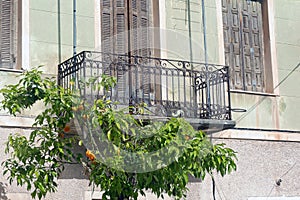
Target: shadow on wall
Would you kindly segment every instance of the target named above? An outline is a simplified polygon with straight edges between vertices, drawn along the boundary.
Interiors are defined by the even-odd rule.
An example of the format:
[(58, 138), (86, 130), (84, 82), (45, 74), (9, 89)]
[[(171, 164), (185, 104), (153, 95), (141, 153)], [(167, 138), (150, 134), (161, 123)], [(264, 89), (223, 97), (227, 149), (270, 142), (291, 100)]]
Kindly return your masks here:
[[(67, 164), (66, 163), (65, 168), (59, 178), (60, 179), (84, 179), (88, 180), (88, 176), (85, 175), (85, 170), (82, 166), (81, 164)], [(78, 144), (74, 144), (73, 149), (73, 153), (77, 154), (78, 153), (79, 153), (84, 156), (85, 156), (85, 154), (86, 148), (83, 146), (79, 146)], [(1, 197), (0, 200), (2, 200)]]
[(6, 194), (7, 192), (6, 187), (7, 189), (7, 184), (5, 184), (2, 182), (0, 182), (0, 200), (8, 200), (8, 198)]

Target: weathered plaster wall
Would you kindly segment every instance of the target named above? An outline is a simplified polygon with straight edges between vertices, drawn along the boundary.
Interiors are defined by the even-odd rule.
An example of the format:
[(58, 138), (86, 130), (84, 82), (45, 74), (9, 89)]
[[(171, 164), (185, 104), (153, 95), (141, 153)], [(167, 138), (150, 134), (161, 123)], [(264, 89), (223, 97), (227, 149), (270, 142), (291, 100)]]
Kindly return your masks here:
[[(58, 53), (58, 15), (57, 10), (58, 8), (57, 1), (50, 1), (30, 0), (29, 5), (29, 23), (30, 45), (29, 43), (30, 51), (30, 66), (33, 67), (40, 65), (45, 65), (44, 72), (56, 75), (57, 73), (57, 66), (59, 62)], [(94, 49), (95, 45), (94, 26), (95, 28), (94, 11), (94, 0), (77, 0), (77, 52), (84, 50)], [(73, 0), (64, 0), (60, 1), (61, 17), (61, 36), (62, 60), (63, 61), (73, 56)]]
[[(230, 147), (234, 149), (238, 152), (238, 167), (237, 171), (228, 176), (222, 177), (216, 177), (216, 195), (217, 199), (246, 200), (252, 197), (296, 197), (300, 198), (300, 182), (299, 178), (300, 170), (299, 166), (300, 160), (299, 161), (300, 148), (299, 143), (287, 142), (264, 141), (250, 140), (214, 140), (217, 142), (225, 142)], [(207, 178), (198, 190), (202, 192), (199, 199), (208, 200), (212, 199), (211, 179)], [(279, 178), (282, 179), (281, 185), (277, 187), (276, 182)], [(241, 133), (248, 133), (245, 131)]]
[[(251, 197), (274, 197), (291, 196), (300, 198), (300, 179), (298, 178), (300, 173), (300, 147), (298, 142), (289, 142), (254, 140), (224, 139), (213, 139), (218, 143), (225, 142), (230, 147), (238, 152), (238, 167), (237, 171), (222, 178), (218, 176), (215, 177), (216, 183), (216, 195), (217, 199), (243, 200), (247, 200)], [(88, 187), (88, 181), (82, 173), (82, 169), (78, 166), (69, 167), (59, 181), (59, 185), (58, 192), (47, 196), (46, 200), (90, 200), (92, 187)], [(188, 194), (188, 200), (212, 200), (212, 186), (211, 179), (208, 175), (203, 182), (191, 182), (189, 185), (190, 191)], [(0, 179), (0, 199), (6, 199), (17, 200), (30, 199), (30, 196), (25, 189), (15, 185), (9, 186), (7, 181), (1, 174)], [(0, 143), (4, 143), (7, 137), (10, 133), (17, 132), (27, 135), (30, 130), (0, 128)], [(0, 161), (2, 162), (6, 156), (4, 154), (4, 144), (0, 148)], [(153, 200), (157, 198), (150, 194), (146, 197), (141, 197), (140, 200)], [(240, 131), (240, 134), (245, 134), (249, 135), (258, 133), (250, 131)], [(281, 186), (276, 186), (275, 181), (282, 178)], [(100, 196), (96, 192), (94, 196)]]
[(300, 82), (300, 65), (297, 70), (292, 72), (295, 67), (300, 64), (300, 12), (299, 14), (300, 6), (300, 1), (296, 0), (274, 0), (275, 18), (275, 23), (276, 31), (275, 29), (276, 43), (277, 53), (278, 75), (279, 82), (287, 77), (290, 72), (291, 74), (288, 79), (281, 84), (279, 88), (280, 98), (278, 98), (279, 114), (280, 123), (279, 125), (281, 129), (291, 129), (298, 130), (300, 129), (300, 125), (299, 121), (300, 117), (300, 92), (299, 88)]
[[(232, 93), (232, 107), (247, 109), (248, 113), (233, 113), (234, 119), (237, 120), (237, 127), (282, 129), (295, 130), (299, 130), (300, 126), (297, 120), (300, 116), (300, 112), (295, 112), (295, 110), (300, 110), (300, 95), (298, 87), (300, 79), (297, 78), (300, 72), (298, 68), (279, 87), (279, 96), (266, 96), (258, 94), (248, 94)], [(58, 57), (58, 38), (57, 1), (50, 1), (44, 2), (37, 0), (30, 0), (29, 5), (29, 34), (30, 66), (45, 65), (44, 70), (48, 73), (56, 75), (57, 71)], [(299, 30), (300, 18), (298, 10), (300, 9), (300, 1), (288, 0), (275, 0), (273, 3), (273, 9), (269, 11), (274, 18), (277, 67), (278, 73), (273, 78), (277, 80), (277, 84), (286, 77), (299, 62), (300, 44)], [(166, 49), (168, 58), (173, 58), (189, 60), (190, 56), (187, 7), (186, 1), (174, 0), (163, 1), (165, 9), (166, 33), (171, 35), (174, 33), (173, 37), (166, 37)], [(77, 32), (78, 44), (77, 51), (95, 49), (95, 13), (93, 0), (86, 1), (77, 0)], [(218, 28), (221, 15), (218, 15), (218, 11), (216, 1), (206, 0), (205, 3), (207, 30), (207, 41), (209, 62), (218, 63), (222, 57), (219, 54), (219, 49), (222, 44), (222, 38), (218, 37)], [(197, 61), (204, 61), (202, 17), (200, 0), (191, 0), (191, 21), (193, 53), (193, 59)], [(61, 30), (62, 52), (62, 61), (72, 56), (72, 45), (73, 41), (72, 30), (72, 0), (61, 1)]]
[[(168, 53), (167, 54), (168, 58), (174, 58), (179, 59), (190, 60), (190, 45), (188, 15), (188, 6), (187, 1), (175, 0), (166, 0), (164, 5), (165, 9), (166, 31), (168, 35), (176, 35), (173, 37), (168, 37), (166, 42), (167, 48)], [(205, 61), (203, 41), (202, 5), (200, 0), (190, 0), (191, 36), (192, 49), (192, 53), (193, 61)], [(206, 0), (205, 3), (206, 21), (208, 60), (211, 63), (217, 63), (219, 60), (217, 21), (216, 5), (216, 1), (210, 1)]]

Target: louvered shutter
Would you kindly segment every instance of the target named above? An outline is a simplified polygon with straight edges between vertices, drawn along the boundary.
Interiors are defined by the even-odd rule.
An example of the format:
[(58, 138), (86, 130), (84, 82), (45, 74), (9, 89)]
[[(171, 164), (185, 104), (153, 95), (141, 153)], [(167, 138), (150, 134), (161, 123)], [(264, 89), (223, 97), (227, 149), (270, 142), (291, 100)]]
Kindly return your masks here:
[(115, 49), (115, 53), (120, 54), (124, 54), (128, 52), (128, 19), (127, 21), (128, 15), (127, 8), (127, 4), (126, 0), (115, 0), (114, 15), (114, 32), (115, 36), (114, 40), (115, 44), (114, 45)]
[(131, 35), (131, 46), (132, 54), (135, 55), (144, 56), (148, 56), (150, 55), (149, 48), (149, 34), (150, 34), (148, 30), (149, 24), (149, 0), (132, 0), (131, 3), (130, 15)]
[[(149, 0), (140, 0), (140, 12), (139, 10), (140, 14), (139, 13), (140, 19), (140, 29), (141, 27), (140, 36), (140, 55), (146, 57), (150, 57), (150, 37), (149, 35), (151, 34), (148, 28), (149, 26)], [(149, 68), (145, 68), (142, 79), (143, 88), (144, 96), (145, 100), (149, 102), (151, 101), (151, 93), (154, 87), (153, 83), (151, 83), (151, 72)]]
[(144, 56), (150, 56), (150, 52), (149, 45), (151, 41), (150, 40), (150, 34), (152, 34), (148, 31), (149, 23), (149, 0), (140, 0), (141, 8), (140, 12), (141, 24), (141, 41), (141, 55)]
[[(147, 50), (150, 41), (149, 39), (150, 37), (147, 28), (149, 25), (149, 0), (101, 0), (101, 8), (102, 12), (101, 23), (102, 45), (102, 51), (107, 52), (122, 54), (128, 54), (128, 46), (129, 44), (132, 55), (149, 56), (150, 54), (149, 49)], [(130, 29), (130, 41), (128, 40), (128, 36), (127, 34)], [(130, 6), (127, 9), (128, 1)]]
[[(128, 51), (128, 33), (128, 29), (127, 16), (128, 18), (127, 9), (127, 4), (126, 0), (115, 0), (114, 7), (114, 21), (113, 25), (114, 29), (114, 53), (121, 54), (126, 54)], [(116, 93), (116, 97), (120, 102), (120, 100), (127, 104), (128, 100), (125, 99), (126, 95), (126, 90), (128, 87), (128, 72), (126, 66), (127, 65), (118, 65), (115, 73), (117, 77), (118, 82), (117, 83)]]
[(257, 0), (256, 1), (244, 0), (222, 0), (223, 28), (224, 36), (225, 58), (226, 65), (230, 65), (231, 83), (231, 88), (235, 89), (251, 91), (264, 92), (264, 77), (263, 54), (263, 43), (262, 8), (261, 1)]
[[(149, 0), (101, 0), (102, 18), (101, 24), (102, 42), (102, 51), (107, 52), (121, 54), (128, 54), (140, 56), (149, 56), (150, 54), (148, 49), (149, 39), (149, 35), (147, 27), (149, 26)], [(110, 69), (110, 74), (117, 76), (118, 81), (116, 93), (119, 98), (123, 97), (128, 89), (129, 80), (129, 76), (131, 77), (131, 81), (133, 92), (135, 92), (140, 88), (138, 87), (146, 84), (142, 84), (148, 82), (149, 76), (146, 76), (147, 73), (142, 74), (136, 66), (132, 66), (131, 72), (124, 68), (127, 65), (113, 66), (114, 69)], [(144, 88), (144, 93), (149, 93), (150, 89)]]
[(13, 4), (13, 0), (0, 0), (0, 67), (10, 68), (14, 68), (13, 67), (15, 63), (15, 52), (14, 45), (15, 28), (15, 24)]
[(101, 21), (102, 46), (102, 52), (123, 54), (127, 53), (128, 49), (127, 44), (127, 35), (126, 31), (128, 30), (127, 19), (127, 5), (126, 0), (101, 0), (101, 8), (102, 12)]
[[(150, 52), (148, 51), (149, 47), (149, 28), (148, 30), (149, 24), (149, 0), (131, 0), (131, 9), (129, 10), (130, 16), (130, 26), (131, 54), (135, 56), (139, 56), (148, 57), (150, 56)], [(149, 101), (151, 88), (150, 81), (150, 77), (151, 75), (146, 63), (142, 63), (147, 60), (143, 60), (143, 62), (139, 63), (136, 67), (138, 68), (133, 71), (139, 74), (132, 74), (135, 94), (137, 98), (143, 97), (145, 101)]]
[(113, 42), (112, 38), (113, 34), (113, 19), (114, 21), (113, 14), (113, 1), (109, 0), (101, 0), (101, 9), (102, 13), (101, 20), (101, 32), (102, 42), (101, 40), (102, 47), (102, 51), (105, 52), (109, 53), (113, 53)]

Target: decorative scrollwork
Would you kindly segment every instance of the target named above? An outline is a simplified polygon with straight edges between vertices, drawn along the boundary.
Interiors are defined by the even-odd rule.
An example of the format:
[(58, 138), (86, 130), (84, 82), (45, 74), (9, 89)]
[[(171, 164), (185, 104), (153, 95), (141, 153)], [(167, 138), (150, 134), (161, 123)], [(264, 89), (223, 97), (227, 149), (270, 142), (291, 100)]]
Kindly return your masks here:
[(129, 99), (133, 99), (136, 103), (147, 102), (148, 109), (154, 111), (152, 115), (160, 115), (156, 112), (161, 112), (160, 116), (167, 116), (172, 117), (178, 113), (186, 117), (212, 119), (224, 120), (225, 119), (230, 119), (230, 97), (228, 92), (229, 88), (229, 68), (224, 66), (212, 64), (179, 60), (165, 59), (148, 57), (124, 55), (89, 51), (84, 51), (58, 65), (58, 73), (59, 84), (65, 87), (69, 87), (71, 81), (76, 77), (76, 81), (75, 85), (79, 87), (82, 93), (88, 90), (84, 84), (80, 84), (81, 80), (87, 79), (91, 76), (101, 76), (102, 73), (117, 77), (118, 83), (116, 87), (108, 92), (111, 99), (118, 101), (124, 106), (128, 105)]

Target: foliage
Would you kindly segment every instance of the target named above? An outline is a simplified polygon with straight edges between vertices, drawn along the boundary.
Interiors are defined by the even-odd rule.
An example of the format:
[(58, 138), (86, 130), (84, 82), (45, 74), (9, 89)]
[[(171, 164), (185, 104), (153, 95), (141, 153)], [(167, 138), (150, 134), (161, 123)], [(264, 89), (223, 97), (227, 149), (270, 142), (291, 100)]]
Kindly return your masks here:
[[(236, 169), (235, 158), (235, 152), (229, 148), (225, 148), (223, 144), (212, 145), (203, 132), (194, 130), (192, 126), (182, 118), (170, 118), (166, 123), (147, 120), (139, 120), (127, 113), (128, 109), (114, 110), (114, 103), (103, 95), (91, 103), (83, 99), (76, 91), (66, 90), (58, 86), (54, 80), (49, 78), (41, 78), (41, 73), (37, 68), (24, 74), (18, 84), (6, 86), (1, 92), (5, 96), (1, 106), (14, 116), (24, 109), (31, 108), (35, 102), (40, 101), (44, 103), (45, 109), (36, 117), (34, 125), (36, 129), (30, 133), (29, 138), (18, 134), (9, 136), (6, 151), (10, 156), (3, 164), (10, 183), (16, 179), (18, 185), (27, 185), (27, 189), (30, 190), (33, 198), (37, 197), (40, 199), (48, 193), (56, 191), (57, 185), (56, 181), (63, 169), (64, 164), (72, 162), (80, 162), (90, 170), (89, 178), (92, 185), (99, 187), (104, 191), (103, 199), (136, 199), (139, 194), (144, 195), (145, 190), (149, 190), (162, 198), (164, 193), (179, 199), (184, 198), (187, 191), (188, 175), (203, 179), (207, 173), (211, 174), (213, 170), (219, 172), (222, 176)], [(78, 138), (67, 138), (63, 135), (70, 130), (69, 124), (71, 120), (76, 120), (80, 126), (79, 133), (81, 141), (87, 148), (86, 155), (88, 160), (82, 159), (80, 155), (75, 155), (72, 151), (72, 146)], [(116, 82), (114, 78), (103, 75), (102, 77), (95, 77), (81, 84), (87, 84), (99, 93), (105, 89), (112, 87)], [(137, 109), (140, 113), (144, 113), (144, 105), (140, 105)]]
[(9, 136), (6, 149), (6, 153), (10, 153), (10, 157), (6, 161), (1, 164), (5, 167), (4, 174), (10, 173), (8, 179), (11, 184), (15, 178), (18, 185), (27, 185), (27, 190), (32, 191), (32, 195), (33, 199), (37, 196), (39, 199), (48, 192), (55, 192), (57, 185), (56, 181), (63, 168), (63, 164), (73, 160), (73, 156), (71, 149), (74, 138), (63, 138), (62, 135), (64, 127), (73, 117), (71, 110), (72, 100), (70, 92), (66, 91), (59, 87), (52, 79), (48, 78), (42, 79), (40, 70), (35, 69), (29, 72), (25, 72), (18, 84), (6, 86), (1, 92), (5, 99), (1, 102), (3, 108), (8, 110), (10, 114), (15, 115), (26, 108), (31, 108), (35, 102), (42, 101), (46, 108), (37, 116), (33, 125), (36, 129), (31, 132), (29, 139), (19, 134)]

